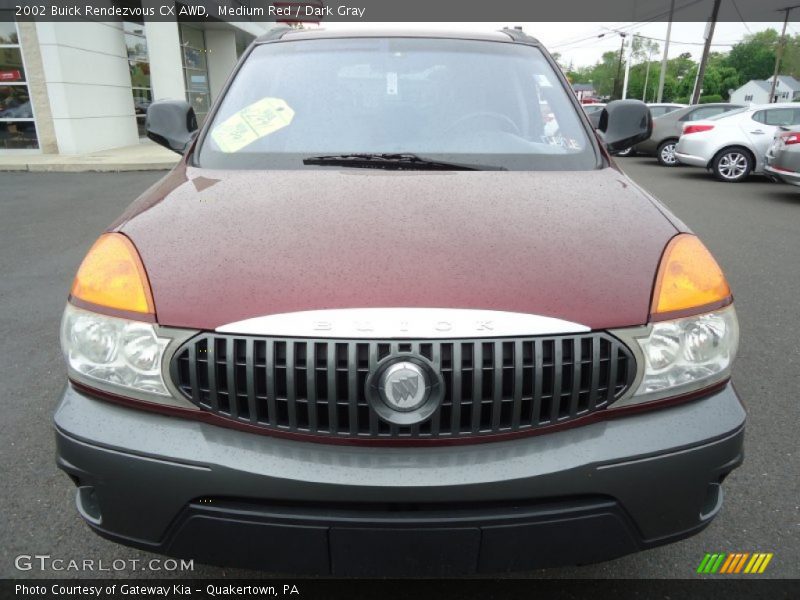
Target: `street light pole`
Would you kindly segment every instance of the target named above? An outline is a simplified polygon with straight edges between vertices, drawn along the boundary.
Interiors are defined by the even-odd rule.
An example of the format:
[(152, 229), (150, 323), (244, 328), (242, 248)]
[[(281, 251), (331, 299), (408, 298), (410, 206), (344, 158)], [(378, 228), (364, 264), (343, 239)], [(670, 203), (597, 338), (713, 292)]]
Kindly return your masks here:
[(624, 77), (622, 95), (622, 99), (627, 99), (627, 94), (629, 78), (631, 63), (633, 47), (633, 43), (635, 40), (636, 34), (633, 34), (631, 42), (628, 48)]
[(621, 44), (620, 48), (619, 53), (618, 63), (616, 76), (614, 82), (614, 97), (616, 98), (620, 96), (619, 91), (619, 82), (623, 56), (626, 33), (618, 32), (621, 38)]
[(642, 102), (646, 102), (647, 89), (649, 77), (649, 73), (652, 56), (652, 48), (651, 48), (648, 55), (648, 60), (646, 69), (646, 73), (644, 82)]
[(790, 11), (800, 5), (794, 5), (796, 6), (787, 7), (779, 10), (785, 11), (785, 18), (778, 48), (776, 54), (776, 58), (769, 98), (769, 102), (772, 103), (778, 101), (775, 97), (775, 92), (780, 65), (786, 42), (785, 37)]

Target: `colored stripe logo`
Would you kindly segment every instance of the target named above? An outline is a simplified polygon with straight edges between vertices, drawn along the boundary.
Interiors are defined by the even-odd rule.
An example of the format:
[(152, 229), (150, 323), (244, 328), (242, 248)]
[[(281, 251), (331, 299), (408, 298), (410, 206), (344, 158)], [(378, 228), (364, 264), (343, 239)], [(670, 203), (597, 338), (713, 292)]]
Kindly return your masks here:
[(696, 573), (705, 574), (760, 574), (764, 572), (773, 557), (774, 553), (706, 553), (697, 569)]

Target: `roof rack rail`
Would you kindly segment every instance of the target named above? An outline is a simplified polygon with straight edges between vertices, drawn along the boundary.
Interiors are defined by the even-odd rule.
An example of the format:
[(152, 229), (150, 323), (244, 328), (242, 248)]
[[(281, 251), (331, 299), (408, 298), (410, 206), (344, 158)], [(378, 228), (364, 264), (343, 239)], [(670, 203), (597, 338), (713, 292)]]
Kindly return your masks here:
[(289, 26), (277, 26), (264, 33), (257, 37), (254, 41), (256, 43), (260, 43), (279, 40), (287, 33), (293, 31), (293, 28)]
[(521, 27), (505, 27), (498, 31), (507, 34), (514, 42), (522, 42), (532, 44), (541, 45), (540, 41), (534, 37), (529, 35), (523, 31)]

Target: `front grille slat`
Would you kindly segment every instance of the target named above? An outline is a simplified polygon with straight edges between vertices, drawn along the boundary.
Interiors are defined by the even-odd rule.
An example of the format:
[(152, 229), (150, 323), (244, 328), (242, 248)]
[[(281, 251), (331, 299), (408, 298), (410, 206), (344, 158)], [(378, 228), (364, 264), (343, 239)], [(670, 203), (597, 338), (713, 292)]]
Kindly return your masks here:
[[(369, 349), (369, 354), (368, 363), (370, 372), (374, 371), (378, 363), (378, 348), (377, 344), (370, 344)], [(376, 412), (373, 410), (369, 410), (369, 430), (370, 436), (374, 437), (378, 435), (379, 431), (378, 417)]]
[(513, 395), (513, 400), (514, 404), (512, 412), (512, 422), (511, 426), (512, 430), (519, 428), (522, 419), (523, 371), (523, 351), (522, 340), (515, 340), (513, 348), (514, 372)]
[(347, 390), (349, 424), (349, 433), (354, 436), (359, 432), (358, 416), (358, 407), (357, 364), (357, 345), (351, 342), (348, 346), (348, 354), (347, 371), (348, 381)]
[(188, 357), (190, 399), (197, 405), (201, 405), (200, 396), (200, 389), (198, 383), (197, 353), (200, 347), (193, 347), (187, 351)]
[(599, 394), (600, 359), (600, 349), (601, 341), (598, 339), (591, 339), (592, 351), (591, 374), (591, 380), (588, 409), (591, 411), (596, 407)]
[[(266, 429), (297, 432), (324, 438), (394, 439), (466, 439), (501, 433), (529, 431), (555, 423), (563, 423), (602, 409), (628, 391), (636, 375), (635, 357), (625, 345), (605, 331), (574, 335), (536, 336), (513, 338), (430, 340), (315, 339), (262, 337), (206, 332), (186, 341), (173, 356), (169, 374), (181, 394), (201, 409)], [(372, 405), (383, 401), (372, 397), (377, 384), (369, 378), (388, 361), (402, 360), (409, 355), (428, 362), (431, 372), (440, 374), (441, 401), (425, 420), (404, 426), (383, 419)]]
[(212, 411), (218, 410), (218, 402), (216, 376), (217, 366), (216, 358), (215, 343), (209, 342), (206, 349), (207, 357), (207, 373), (209, 384), (208, 399), (208, 403)]
[(317, 399), (316, 384), (316, 363), (315, 350), (316, 344), (310, 342), (306, 344), (306, 384), (308, 407), (308, 427), (310, 432), (316, 432), (318, 428), (317, 412), (316, 397)]
[(269, 420), (269, 424), (273, 427), (277, 427), (276, 383), (275, 346), (275, 341), (267, 339), (266, 342), (266, 365), (265, 369), (266, 373), (267, 389), (267, 412)]
[(254, 349), (255, 341), (252, 339), (246, 339), (246, 381), (247, 401), (249, 417), (251, 423), (257, 423), (258, 415), (255, 391), (255, 370)]
[(544, 368), (543, 370), (543, 339), (537, 338), (534, 343), (533, 355), (534, 373), (534, 387), (532, 417), (531, 424), (535, 427), (540, 424), (542, 397), (543, 379)]
[(297, 428), (297, 402), (290, 401), (293, 398), (297, 398), (295, 378), (295, 344), (298, 342), (290, 341), (286, 345), (286, 393), (287, 415), (288, 425), (289, 429), (294, 430)]
[(457, 435), (460, 430), (461, 414), (462, 404), (461, 400), (462, 394), (462, 344), (456, 341), (453, 345), (452, 366), (453, 364), (452, 381), (452, 390), (449, 391), (445, 390), (445, 399), (450, 398), (451, 404), (451, 415), (450, 432)]
[(503, 399), (502, 389), (503, 377), (503, 361), (502, 342), (495, 342), (493, 352), (494, 365), (493, 374), (492, 406), (491, 427), (493, 431), (499, 430)]
[(227, 386), (228, 408), (231, 417), (238, 418), (238, 404), (236, 395), (235, 374), (235, 363), (234, 346), (235, 338), (230, 337), (226, 341), (226, 380)]
[[(400, 433), (400, 427), (395, 423), (389, 423), (389, 433), (390, 437), (398, 437)], [(398, 342), (392, 341), (390, 347), (391, 355), (395, 355), (399, 354), (400, 350), (400, 346)]]
[[(442, 412), (442, 406), (440, 405), (435, 411), (431, 417), (430, 422), (430, 435), (433, 437), (437, 437), (440, 432), (440, 428)], [(433, 363), (434, 371), (441, 372), (442, 370), (442, 362), (441, 358), (442, 352), (442, 344), (438, 343), (433, 345)]]
[[(552, 379), (553, 383), (550, 416), (550, 422), (556, 422), (561, 414), (562, 392), (562, 386), (563, 372), (557, 372), (553, 367), (552, 372)], [(553, 365), (562, 364), (563, 354), (562, 350), (563, 346), (562, 340), (557, 340), (553, 345)]]
[(326, 365), (327, 371), (327, 383), (328, 393), (327, 397), (329, 424), (329, 431), (332, 435), (338, 432), (338, 425), (337, 402), (338, 397), (337, 388), (336, 355), (336, 343), (330, 342), (327, 348), (327, 361)]
[(582, 353), (582, 346), (580, 338), (576, 337), (570, 340), (572, 347), (573, 364), (571, 388), (571, 395), (569, 409), (569, 417), (574, 418), (578, 415), (579, 407), (581, 377), (583, 356)]
[(473, 391), (471, 402), (472, 402), (472, 413), (471, 426), (470, 430), (472, 434), (477, 434), (480, 430), (481, 405), (483, 398), (483, 344), (479, 342), (475, 342), (472, 347)]
[(607, 390), (605, 400), (606, 403), (610, 403), (614, 397), (615, 386), (617, 377), (617, 372), (618, 362), (614, 357), (617, 346), (615, 342), (611, 341), (610, 357), (609, 364), (609, 374), (607, 384)]

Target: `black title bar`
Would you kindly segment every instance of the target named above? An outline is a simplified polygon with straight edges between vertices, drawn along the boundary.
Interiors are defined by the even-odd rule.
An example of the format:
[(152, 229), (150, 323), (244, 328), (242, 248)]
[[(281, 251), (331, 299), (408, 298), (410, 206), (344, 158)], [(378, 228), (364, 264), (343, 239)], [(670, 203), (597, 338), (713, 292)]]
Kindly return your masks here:
[[(298, 22), (461, 22), (504, 21), (511, 25), (518, 22), (653, 22), (669, 20), (669, 0), (462, 0), (182, 0), (178, 3), (174, 0), (0, 0), (0, 20), (63, 22), (88, 20), (207, 21)], [(785, 15), (784, 9), (793, 4), (792, 0), (738, 0), (738, 2), (722, 1), (717, 21), (773, 22), (782, 21)], [(714, 0), (676, 0), (673, 20), (683, 22), (706, 22), (711, 15)], [(795, 13), (800, 16), (800, 7)]]

